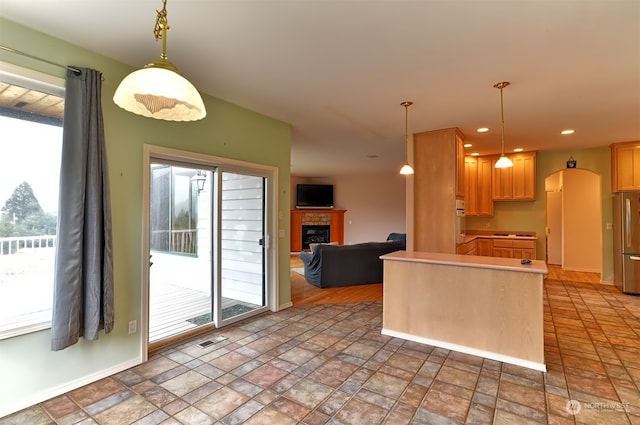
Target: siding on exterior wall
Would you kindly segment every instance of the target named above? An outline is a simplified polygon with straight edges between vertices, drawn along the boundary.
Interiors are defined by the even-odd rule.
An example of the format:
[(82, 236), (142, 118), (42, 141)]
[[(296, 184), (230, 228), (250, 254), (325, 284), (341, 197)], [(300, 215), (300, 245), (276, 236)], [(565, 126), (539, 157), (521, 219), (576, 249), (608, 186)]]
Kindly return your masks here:
[(263, 252), (262, 247), (258, 242), (263, 236), (264, 179), (260, 177), (223, 172), (222, 191), (222, 244), (221, 248), (222, 262), (222, 296), (258, 305), (263, 305)]

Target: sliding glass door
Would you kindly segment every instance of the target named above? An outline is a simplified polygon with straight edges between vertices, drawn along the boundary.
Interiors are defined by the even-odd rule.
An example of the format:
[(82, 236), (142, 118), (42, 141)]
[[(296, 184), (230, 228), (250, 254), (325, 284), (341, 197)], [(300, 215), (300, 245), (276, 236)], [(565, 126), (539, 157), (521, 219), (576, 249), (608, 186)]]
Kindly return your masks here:
[(186, 166), (178, 166), (166, 163), (152, 163), (150, 171), (150, 239), (149, 302), (149, 343), (155, 343), (212, 322), (213, 293), (212, 288), (211, 233), (211, 196), (210, 183), (212, 172)]
[(149, 239), (150, 257), (149, 280), (149, 344), (153, 345), (204, 329), (221, 326), (267, 310), (266, 254), (268, 246), (266, 227), (266, 190), (267, 176), (256, 172), (216, 167), (205, 169), (202, 165), (167, 161), (151, 161), (149, 173)]
[(244, 172), (229, 171), (219, 168), (216, 173), (217, 199), (216, 217), (219, 230), (216, 234), (216, 244), (219, 249), (215, 250), (219, 266), (215, 268), (216, 292), (221, 295), (216, 298), (219, 315), (216, 322), (221, 326), (246, 316), (248, 313), (266, 309), (265, 262), (265, 250), (267, 242), (265, 227), (265, 177)]

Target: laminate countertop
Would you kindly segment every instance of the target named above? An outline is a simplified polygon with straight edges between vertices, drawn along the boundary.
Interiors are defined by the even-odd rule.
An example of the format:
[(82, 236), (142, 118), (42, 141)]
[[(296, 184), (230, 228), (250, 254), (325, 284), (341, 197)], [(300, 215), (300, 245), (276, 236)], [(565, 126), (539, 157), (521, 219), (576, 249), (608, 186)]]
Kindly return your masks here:
[(475, 268), (515, 271), (529, 273), (547, 274), (548, 270), (545, 262), (540, 260), (531, 260), (531, 264), (522, 264), (520, 259), (484, 256), (466, 255), (424, 252), (409, 251), (398, 251), (381, 256), (382, 260), (413, 262), (439, 264)]
[(534, 232), (518, 232), (496, 231), (488, 231), (480, 233), (474, 233), (474, 231), (468, 231), (466, 235), (463, 243), (467, 243), (477, 239), (499, 239), (522, 240), (537, 240), (537, 237)]

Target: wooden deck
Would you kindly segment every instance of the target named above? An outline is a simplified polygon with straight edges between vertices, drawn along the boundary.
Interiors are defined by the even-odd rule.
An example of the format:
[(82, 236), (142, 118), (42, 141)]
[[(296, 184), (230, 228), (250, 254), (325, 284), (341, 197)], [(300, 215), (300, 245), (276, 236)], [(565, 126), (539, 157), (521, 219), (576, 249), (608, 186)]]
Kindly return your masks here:
[[(208, 294), (192, 289), (173, 284), (164, 283), (153, 286), (150, 291), (149, 334), (149, 344), (174, 337), (177, 335), (191, 331), (197, 327), (212, 323), (211, 321), (205, 319), (196, 323), (189, 321), (212, 312), (212, 299)], [(222, 298), (222, 310), (239, 304), (254, 309), (259, 306), (228, 298)], [(222, 318), (228, 318), (224, 313)]]
[(190, 319), (211, 312), (211, 297), (206, 294), (199, 291), (165, 283), (152, 286), (150, 291), (149, 314), (149, 342), (152, 343), (175, 335), (196, 328), (197, 325), (188, 321)]

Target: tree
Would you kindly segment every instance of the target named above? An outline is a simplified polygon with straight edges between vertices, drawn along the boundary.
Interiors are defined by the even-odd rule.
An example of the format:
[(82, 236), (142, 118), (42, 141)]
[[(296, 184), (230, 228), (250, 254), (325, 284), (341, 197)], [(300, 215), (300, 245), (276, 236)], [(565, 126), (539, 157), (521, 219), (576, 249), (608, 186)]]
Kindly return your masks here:
[(43, 211), (28, 182), (22, 182), (13, 192), (11, 196), (9, 197), (1, 211), (11, 220), (15, 219), (21, 221), (30, 216), (42, 214)]
[(45, 213), (41, 207), (30, 186), (27, 182), (22, 182), (14, 191), (1, 210), (0, 219), (0, 237), (23, 236), (56, 235), (57, 218), (54, 214)]

